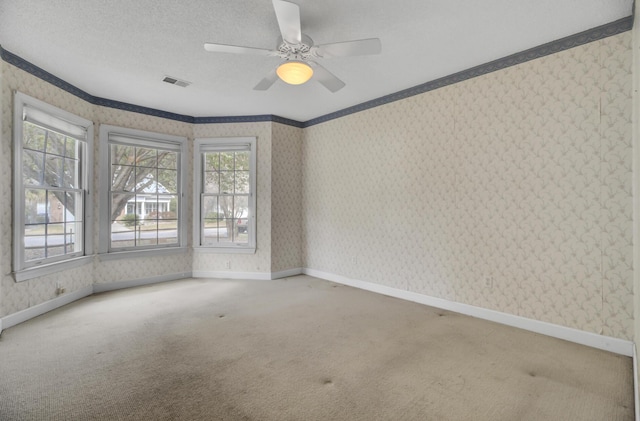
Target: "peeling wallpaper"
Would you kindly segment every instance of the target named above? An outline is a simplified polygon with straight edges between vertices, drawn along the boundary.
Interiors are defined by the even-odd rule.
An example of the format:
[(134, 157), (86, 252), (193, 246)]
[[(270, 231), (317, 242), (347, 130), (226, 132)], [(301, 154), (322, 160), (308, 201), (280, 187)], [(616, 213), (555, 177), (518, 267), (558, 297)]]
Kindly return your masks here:
[(633, 338), (633, 278), (632, 255), (631, 32), (627, 32), (376, 108), (304, 129), (303, 169), (304, 260), (308, 268), (622, 339)]

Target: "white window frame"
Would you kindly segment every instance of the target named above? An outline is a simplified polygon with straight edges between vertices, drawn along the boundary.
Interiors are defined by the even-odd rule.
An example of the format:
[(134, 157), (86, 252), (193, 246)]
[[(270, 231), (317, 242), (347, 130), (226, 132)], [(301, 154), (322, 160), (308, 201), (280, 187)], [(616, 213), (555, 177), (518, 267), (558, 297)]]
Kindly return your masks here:
[[(225, 138), (196, 138), (194, 144), (194, 184), (193, 207), (193, 223), (194, 227), (193, 236), (194, 251), (199, 252), (226, 253), (238, 253), (251, 254), (255, 253), (257, 241), (256, 224), (257, 203), (256, 198), (257, 185), (256, 181), (257, 163), (256, 137), (229, 137)], [(203, 173), (204, 169), (203, 162), (203, 153), (213, 151), (237, 150), (239, 146), (249, 145), (250, 155), (249, 181), (250, 191), (248, 202), (249, 212), (247, 225), (248, 243), (244, 244), (224, 243), (224, 245), (201, 245), (202, 228), (202, 219)]]
[[(14, 279), (18, 282), (46, 275), (52, 273), (81, 266), (93, 262), (93, 228), (92, 219), (93, 201), (92, 197), (93, 169), (94, 164), (93, 159), (93, 122), (29, 96), (20, 92), (16, 92), (14, 98), (14, 119), (13, 123), (14, 145), (14, 192), (13, 215), (14, 249)], [(83, 190), (83, 251), (30, 262), (25, 261), (24, 237), (25, 221), (25, 187), (23, 181), (23, 139), (24, 129), (23, 125), (25, 120), (30, 120), (47, 129), (69, 135), (85, 143), (82, 159), (81, 174)]]
[[(187, 161), (187, 138), (159, 133), (102, 124), (99, 131), (100, 147), (100, 205), (104, 212), (100, 212), (99, 223), (100, 229), (98, 254), (101, 260), (108, 260), (124, 258), (162, 255), (166, 254), (185, 253), (187, 244), (187, 219), (185, 197)], [(178, 193), (179, 198), (178, 209), (178, 245), (157, 245), (133, 248), (111, 250), (110, 194), (111, 190), (110, 161), (111, 137), (127, 138), (135, 146), (151, 147), (155, 145), (160, 148), (169, 146), (179, 151), (178, 168)]]

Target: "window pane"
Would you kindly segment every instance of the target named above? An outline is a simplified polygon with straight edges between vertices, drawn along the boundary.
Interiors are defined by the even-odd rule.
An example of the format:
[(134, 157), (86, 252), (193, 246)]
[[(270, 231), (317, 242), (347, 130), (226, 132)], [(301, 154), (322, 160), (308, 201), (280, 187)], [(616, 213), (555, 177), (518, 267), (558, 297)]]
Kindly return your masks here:
[(226, 218), (234, 218), (233, 207), (233, 196), (219, 196), (219, 211), (222, 215), (219, 217)]
[(65, 155), (65, 136), (51, 131), (47, 131), (46, 136), (46, 150), (47, 154), (51, 154), (61, 156), (61, 157)]
[(113, 221), (111, 227), (111, 248), (118, 248), (131, 247), (135, 246), (135, 240), (137, 236), (137, 227), (133, 223), (129, 225), (117, 221)]
[(44, 153), (28, 150), (23, 150), (23, 183), (27, 185), (42, 185), (44, 177)]
[(131, 146), (114, 144), (111, 147), (111, 161), (112, 165), (118, 165), (135, 166), (135, 147)]
[(247, 194), (250, 192), (249, 179), (249, 171), (235, 171), (235, 193), (240, 193)]
[[(147, 204), (148, 200), (150, 203), (153, 199), (148, 196), (150, 195), (138, 194), (135, 196), (136, 206), (136, 211), (140, 220), (144, 220), (148, 215)], [(155, 194), (153, 197), (155, 198)]]
[(220, 169), (220, 165), (219, 160), (220, 158), (219, 153), (207, 152), (209, 153), (204, 153), (204, 171), (207, 172), (212, 171), (216, 171)]
[(48, 191), (48, 202), (49, 217), (48, 222), (52, 224), (64, 222), (65, 213), (65, 209), (63, 204), (66, 200), (64, 192), (60, 191)]
[(164, 220), (158, 222), (158, 243), (162, 245), (170, 245), (178, 243), (178, 220)]
[(234, 152), (221, 152), (219, 153), (220, 157), (220, 170), (233, 170), (234, 168)]
[(136, 182), (135, 177), (135, 167), (131, 166), (121, 165), (111, 165), (111, 191), (135, 191)]
[(45, 145), (45, 129), (30, 123), (24, 121), (23, 128), (23, 147), (26, 148), (39, 151), (44, 151)]
[(204, 222), (203, 239), (202, 237), (201, 244), (204, 245), (212, 245), (218, 242), (218, 219), (205, 219)]
[(136, 203), (134, 194), (115, 193), (111, 193), (111, 219), (115, 221), (124, 223), (125, 225), (132, 226), (136, 224)]
[(81, 155), (80, 152), (81, 146), (83, 143), (73, 138), (67, 137), (66, 140), (65, 152), (65, 156), (69, 158), (77, 158)]
[(158, 185), (156, 180), (157, 176), (157, 169), (141, 168), (136, 168), (136, 176), (138, 181), (136, 185), (136, 192), (139, 192), (149, 194), (153, 194), (157, 193)]
[(66, 253), (72, 253), (81, 251), (83, 248), (83, 226), (81, 222), (74, 222), (65, 224), (65, 231), (66, 237), (65, 241), (67, 245)]
[(27, 189), (25, 192), (25, 224), (42, 224), (47, 222), (48, 218), (47, 212), (48, 213), (46, 197), (46, 190), (42, 189)]
[(180, 215), (178, 213), (178, 195), (164, 195), (159, 198), (159, 208), (161, 213), (162, 219), (179, 219)]
[(165, 151), (161, 151), (158, 155), (158, 168), (165, 169), (172, 169), (177, 170), (177, 153), (173, 152)]
[(63, 255), (65, 254), (66, 247), (65, 242), (65, 235), (63, 231), (64, 226), (58, 224), (54, 224), (49, 226), (47, 230), (46, 243), (46, 257), (53, 257)]
[(163, 169), (158, 171), (158, 193), (177, 193), (177, 185), (178, 179), (177, 172), (178, 171), (174, 170)]
[(234, 214), (236, 218), (243, 217), (248, 217), (248, 196), (235, 196), (234, 203)]
[(136, 147), (136, 165), (140, 167), (157, 168), (158, 163), (157, 154), (157, 150), (148, 148)]
[(45, 241), (46, 225), (41, 224), (39, 225), (26, 225), (24, 230), (25, 260), (28, 261), (39, 260), (45, 258)]
[(48, 186), (57, 187), (63, 187), (63, 158), (55, 155), (46, 155), (45, 160), (45, 173), (44, 177), (45, 181)]
[(65, 221), (70, 222), (82, 222), (84, 219), (84, 194), (81, 192), (66, 192), (65, 197), (65, 203), (63, 206), (65, 213)]
[(204, 175), (204, 184), (203, 189), (205, 193), (220, 193), (219, 185), (220, 181), (220, 176), (218, 172), (206, 172)]
[(220, 242), (231, 242), (233, 237), (234, 223), (234, 219), (230, 218), (226, 219), (219, 220), (219, 225), (218, 229), (219, 239)]
[(63, 183), (63, 187), (68, 188), (76, 188), (74, 189), (82, 188), (81, 183), (81, 178), (79, 172), (79, 161), (72, 159), (68, 158), (64, 160)]
[(157, 229), (145, 229), (145, 226), (141, 226), (136, 244), (136, 245), (141, 246), (150, 246), (158, 244), (157, 233)]
[(143, 216), (145, 221), (158, 220), (158, 204), (157, 197), (148, 197), (144, 199), (144, 212)]
[(220, 171), (220, 192), (223, 193), (232, 194), (234, 190), (234, 171)]
[(249, 171), (249, 160), (250, 154), (247, 150), (243, 152), (236, 152), (235, 155), (235, 168), (236, 170)]
[(218, 219), (218, 198), (215, 196), (204, 196), (202, 200), (202, 214), (204, 217), (204, 219)]

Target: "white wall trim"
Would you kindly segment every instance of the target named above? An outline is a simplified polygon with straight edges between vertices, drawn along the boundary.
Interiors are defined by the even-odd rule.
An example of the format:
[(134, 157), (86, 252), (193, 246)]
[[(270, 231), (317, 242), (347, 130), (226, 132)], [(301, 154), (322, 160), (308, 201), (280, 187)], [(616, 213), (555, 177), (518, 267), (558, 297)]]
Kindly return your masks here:
[(93, 294), (93, 286), (89, 286), (67, 294), (61, 295), (53, 299), (31, 307), (3, 317), (0, 322), (5, 329), (13, 326), (53, 310), (90, 295)]
[(93, 285), (93, 293), (98, 293), (122, 289), (153, 284), (187, 278), (191, 277), (191, 272), (180, 272), (177, 273), (137, 279), (122, 281), (109, 283), (98, 283)]
[(241, 279), (264, 280), (270, 280), (272, 275), (270, 272), (246, 272), (224, 271), (193, 271), (192, 277), (197, 278), (206, 278), (229, 279)]
[(271, 275), (270, 279), (275, 280), (273, 279), (278, 279), (293, 276), (299, 275), (303, 274), (303, 268), (294, 268), (290, 269), (276, 272), (272, 272)]
[(576, 329), (487, 309), (412, 292), (364, 281), (352, 279), (339, 275), (313, 269), (305, 268), (304, 273), (308, 275), (338, 283), (398, 298), (479, 318), (553, 337), (627, 356), (632, 357), (634, 352), (634, 342), (605, 336)]
[(640, 398), (638, 394), (638, 375), (637, 348), (635, 342), (633, 345), (633, 369), (634, 373), (633, 377), (634, 393), (634, 398), (635, 406), (634, 404), (635, 412), (635, 420), (640, 421)]

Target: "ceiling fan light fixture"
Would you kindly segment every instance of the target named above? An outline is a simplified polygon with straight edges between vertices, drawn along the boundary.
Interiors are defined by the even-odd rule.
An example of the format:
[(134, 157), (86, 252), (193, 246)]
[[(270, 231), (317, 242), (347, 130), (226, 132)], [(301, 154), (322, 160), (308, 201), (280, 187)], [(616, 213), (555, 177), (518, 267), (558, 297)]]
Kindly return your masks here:
[(301, 61), (289, 60), (279, 66), (276, 71), (277, 74), (280, 79), (289, 84), (298, 85), (305, 83), (313, 76), (313, 69), (308, 64)]

